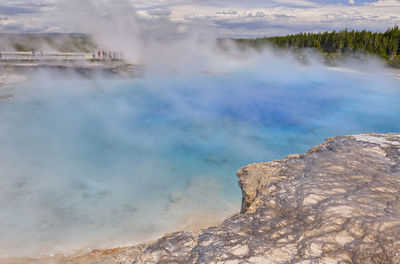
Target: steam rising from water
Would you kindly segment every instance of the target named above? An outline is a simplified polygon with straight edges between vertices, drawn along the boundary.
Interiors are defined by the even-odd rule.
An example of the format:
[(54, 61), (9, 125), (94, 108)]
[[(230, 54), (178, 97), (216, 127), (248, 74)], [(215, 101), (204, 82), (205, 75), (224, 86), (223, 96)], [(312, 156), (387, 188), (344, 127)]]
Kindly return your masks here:
[(30, 83), (8, 89), (16, 95), (16, 100), (0, 102), (0, 234), (0, 256), (32, 255), (71, 250), (86, 247), (108, 247), (150, 239), (180, 228), (213, 223), (239, 211), (241, 197), (234, 171), (249, 163), (283, 158), (286, 154), (303, 152), (329, 136), (367, 132), (383, 132), (400, 131), (399, 83), (381, 73), (377, 75), (368, 73), (333, 70), (317, 64), (306, 66), (299, 64), (288, 58), (279, 58), (266, 52), (257, 59), (224, 61), (229, 67), (221, 68), (219, 73), (152, 74), (140, 79), (107, 79), (102, 77), (86, 79), (70, 73), (46, 72), (36, 75)]
[[(84, 78), (71, 72), (43, 72), (36, 74), (30, 82), (16, 87), (0, 88), (0, 94), (15, 94), (14, 100), (0, 102), (0, 256), (26, 256), (71, 251), (86, 247), (109, 247), (151, 239), (164, 233), (187, 227), (193, 228), (215, 223), (239, 211), (241, 196), (235, 177), (236, 170), (249, 163), (283, 158), (286, 154), (303, 152), (330, 136), (368, 132), (396, 132), (400, 129), (399, 82), (389, 78), (378, 63), (355, 72), (327, 68), (314, 61), (308, 66), (302, 65), (290, 57), (278, 57), (267, 51), (261, 54), (243, 53), (233, 50), (223, 53), (217, 51), (214, 42), (190, 33), (173, 40), (160, 37), (163, 41), (155, 41), (154, 36), (145, 38), (142, 28), (128, 26), (138, 23), (134, 17), (119, 31), (132, 33), (129, 37), (121, 39), (106, 34), (101, 40), (102, 45), (122, 49), (129, 59), (145, 62), (147, 75), (139, 79)], [(94, 19), (103, 33), (110, 33), (114, 29)], [(124, 18), (124, 7), (115, 13)], [(373, 69), (374, 73), (364, 70)]]

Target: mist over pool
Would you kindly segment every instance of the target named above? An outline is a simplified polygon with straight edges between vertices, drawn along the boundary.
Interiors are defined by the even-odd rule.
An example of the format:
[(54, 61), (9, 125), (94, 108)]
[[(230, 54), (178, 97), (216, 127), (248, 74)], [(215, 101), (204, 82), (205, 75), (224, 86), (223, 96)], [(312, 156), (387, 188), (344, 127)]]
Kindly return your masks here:
[(83, 248), (113, 247), (153, 239), (164, 233), (186, 228), (196, 228), (216, 223), (240, 211), (241, 193), (234, 173), (240, 168), (250, 163), (280, 159), (291, 153), (303, 153), (329, 136), (375, 132), (398, 132), (400, 128), (400, 82), (389, 77), (379, 66), (371, 72), (327, 68), (319, 64), (303, 65), (287, 58), (263, 57), (249, 63), (231, 64), (222, 71), (199, 72), (193, 71), (182, 74), (163, 74), (155, 73), (136, 79), (95, 77), (85, 78), (71, 72), (40, 72), (28, 83), (0, 89), (0, 93), (13, 93), (14, 100), (0, 101), (0, 257), (28, 256), (72, 251)]

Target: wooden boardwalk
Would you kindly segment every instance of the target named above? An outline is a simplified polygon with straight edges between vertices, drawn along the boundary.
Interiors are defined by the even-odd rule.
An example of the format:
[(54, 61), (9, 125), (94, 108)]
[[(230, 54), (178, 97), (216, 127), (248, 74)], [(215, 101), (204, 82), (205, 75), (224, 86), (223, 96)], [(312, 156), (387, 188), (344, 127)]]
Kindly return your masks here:
[(106, 73), (117, 74), (122, 74), (135, 77), (142, 76), (144, 72), (142, 65), (136, 64), (132, 64), (122, 59), (122, 54), (120, 53), (110, 54), (112, 53), (105, 54), (100, 57), (96, 54), (95, 59), (92, 53), (77, 53), (69, 52), (65, 53), (59, 52), (41, 52), (37, 53), (29, 52), (8, 52), (0, 51), (0, 72), (11, 71), (11, 72), (41, 69), (71, 69), (85, 75), (98, 71)]

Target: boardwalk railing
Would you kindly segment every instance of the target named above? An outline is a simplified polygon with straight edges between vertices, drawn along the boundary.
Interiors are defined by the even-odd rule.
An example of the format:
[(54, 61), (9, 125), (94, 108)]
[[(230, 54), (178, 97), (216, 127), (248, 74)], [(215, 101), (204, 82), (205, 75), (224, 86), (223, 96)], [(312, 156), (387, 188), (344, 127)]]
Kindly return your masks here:
[(0, 51), (0, 62), (57, 62), (73, 62), (85, 60), (88, 58), (88, 55), (84, 53), (70, 53), (48, 52), (44, 53), (40, 52), (4, 52)]

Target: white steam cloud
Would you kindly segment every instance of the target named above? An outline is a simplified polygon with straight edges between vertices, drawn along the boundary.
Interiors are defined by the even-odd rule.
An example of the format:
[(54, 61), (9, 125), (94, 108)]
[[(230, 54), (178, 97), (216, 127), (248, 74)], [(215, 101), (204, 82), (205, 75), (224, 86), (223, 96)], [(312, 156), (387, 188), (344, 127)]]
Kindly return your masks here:
[[(101, 46), (122, 51), (133, 62), (143, 62), (146, 68), (145, 77), (136, 79), (95, 77), (88, 79), (71, 72), (45, 71), (36, 73), (27, 83), (5, 89), (0, 88), (0, 93), (14, 94), (16, 99), (0, 101), (0, 257), (29, 256), (72, 251), (87, 247), (94, 248), (120, 246), (154, 238), (164, 233), (183, 228), (196, 228), (215, 223), (239, 211), (241, 196), (235, 177), (235, 171), (248, 163), (283, 158), (286, 154), (303, 152), (329, 136), (367, 132), (391, 132), (400, 130), (399, 82), (389, 77), (378, 63), (363, 67), (353, 64), (351, 71), (342, 68), (330, 69), (312, 59), (307, 66), (298, 62), (291, 56), (276, 55), (268, 49), (261, 53), (234, 50), (233, 46), (224, 51), (217, 47), (213, 33), (206, 34), (203, 29), (183, 32), (163, 16), (162, 26), (148, 33), (149, 25), (143, 25), (124, 1), (82, 3), (68, 22), (94, 34)], [(63, 5), (64, 10), (75, 7)]]

